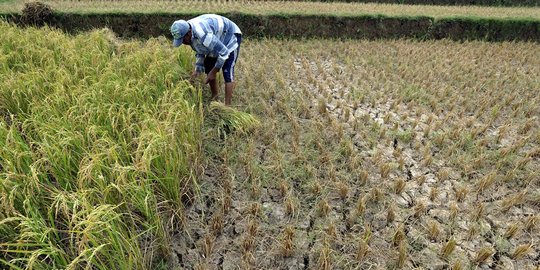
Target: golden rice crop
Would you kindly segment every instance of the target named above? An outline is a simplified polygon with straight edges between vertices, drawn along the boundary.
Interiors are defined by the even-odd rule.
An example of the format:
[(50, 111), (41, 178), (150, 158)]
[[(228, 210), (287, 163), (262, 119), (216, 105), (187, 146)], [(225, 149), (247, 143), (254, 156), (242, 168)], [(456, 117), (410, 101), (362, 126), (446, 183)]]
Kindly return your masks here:
[[(182, 79), (188, 72), (179, 63), (190, 56), (184, 51), (175, 53), (165, 46), (163, 40), (153, 39), (146, 42), (120, 42), (107, 30), (99, 30), (71, 37), (56, 30), (29, 28), (22, 29), (0, 22), (3, 37), (0, 43), (0, 113), (0, 233), (0, 266), (16, 269), (148, 269), (161, 262), (160, 258), (170, 253), (170, 238), (183, 214), (183, 199), (195, 192), (200, 159), (202, 115), (199, 92)], [(173, 227), (168, 220), (175, 220)]]

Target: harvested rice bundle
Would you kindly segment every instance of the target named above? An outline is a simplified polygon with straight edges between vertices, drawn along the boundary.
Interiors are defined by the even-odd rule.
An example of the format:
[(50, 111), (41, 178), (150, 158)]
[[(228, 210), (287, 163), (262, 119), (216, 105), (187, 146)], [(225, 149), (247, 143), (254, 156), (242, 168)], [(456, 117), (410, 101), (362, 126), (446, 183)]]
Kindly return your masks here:
[(249, 132), (251, 130), (260, 126), (260, 121), (254, 116), (250, 114), (245, 112), (239, 111), (231, 107), (227, 106), (222, 103), (214, 101), (210, 103), (210, 107), (209, 111), (214, 114), (218, 117), (217, 122), (217, 126), (219, 133), (229, 133), (237, 131), (243, 133)]

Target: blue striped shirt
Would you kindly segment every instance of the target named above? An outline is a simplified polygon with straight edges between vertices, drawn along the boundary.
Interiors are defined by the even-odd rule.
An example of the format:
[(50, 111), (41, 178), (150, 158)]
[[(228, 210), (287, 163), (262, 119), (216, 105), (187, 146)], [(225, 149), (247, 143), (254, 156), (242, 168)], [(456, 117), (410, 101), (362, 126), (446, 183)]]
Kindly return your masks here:
[(191, 47), (196, 53), (196, 70), (200, 72), (204, 72), (204, 60), (206, 56), (217, 58), (215, 68), (221, 69), (231, 52), (235, 50), (238, 46), (237, 40), (235, 34), (241, 34), (239, 27), (232, 21), (222, 16), (213, 14), (205, 14), (186, 21), (190, 24), (192, 31), (192, 40)]

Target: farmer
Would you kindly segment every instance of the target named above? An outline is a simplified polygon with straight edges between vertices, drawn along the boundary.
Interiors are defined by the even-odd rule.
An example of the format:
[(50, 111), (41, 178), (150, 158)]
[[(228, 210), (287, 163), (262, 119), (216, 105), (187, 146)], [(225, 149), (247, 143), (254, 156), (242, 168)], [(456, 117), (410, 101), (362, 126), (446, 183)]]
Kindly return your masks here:
[(177, 47), (182, 44), (189, 45), (196, 53), (195, 71), (191, 75), (192, 80), (199, 76), (204, 71), (207, 75), (205, 83), (210, 85), (213, 100), (217, 99), (219, 91), (216, 79), (216, 75), (220, 69), (222, 69), (225, 83), (225, 104), (230, 105), (235, 84), (234, 77), (234, 70), (238, 55), (242, 38), (240, 29), (235, 23), (223, 16), (211, 14), (206, 14), (194, 18), (187, 21), (183, 20), (178, 20), (173, 23), (170, 29), (173, 37), (173, 46)]

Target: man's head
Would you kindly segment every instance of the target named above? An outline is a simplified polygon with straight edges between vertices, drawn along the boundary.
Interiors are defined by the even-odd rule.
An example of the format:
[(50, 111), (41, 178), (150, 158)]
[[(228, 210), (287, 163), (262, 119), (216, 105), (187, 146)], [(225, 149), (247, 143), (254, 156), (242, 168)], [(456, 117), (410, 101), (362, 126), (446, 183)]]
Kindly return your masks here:
[(189, 23), (188, 23), (184, 20), (176, 20), (172, 25), (170, 29), (172, 35), (174, 39), (173, 42), (173, 46), (176, 47), (181, 46), (179, 45), (184, 44), (188, 45), (191, 44), (191, 31)]

